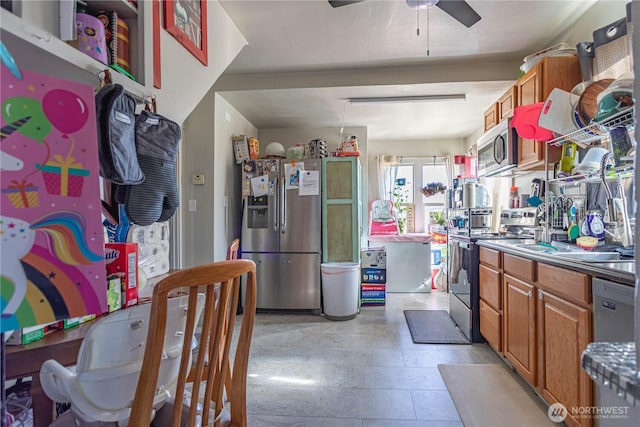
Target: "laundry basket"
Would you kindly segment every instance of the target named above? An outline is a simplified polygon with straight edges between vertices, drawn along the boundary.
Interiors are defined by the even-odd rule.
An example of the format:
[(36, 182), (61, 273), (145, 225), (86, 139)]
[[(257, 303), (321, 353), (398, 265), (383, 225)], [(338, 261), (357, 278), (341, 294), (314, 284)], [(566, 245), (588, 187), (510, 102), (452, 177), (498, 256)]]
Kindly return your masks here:
[(347, 320), (355, 318), (357, 314), (359, 306), (359, 278), (360, 266), (356, 263), (338, 262), (336, 263), (321, 263), (321, 269), (324, 313), (326, 318), (332, 320)]

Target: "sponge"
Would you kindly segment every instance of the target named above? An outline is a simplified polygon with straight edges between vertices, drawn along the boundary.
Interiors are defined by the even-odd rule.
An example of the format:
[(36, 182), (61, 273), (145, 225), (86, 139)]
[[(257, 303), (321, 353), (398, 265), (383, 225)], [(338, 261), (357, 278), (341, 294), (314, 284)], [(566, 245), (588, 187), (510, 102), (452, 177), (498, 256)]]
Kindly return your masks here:
[(583, 249), (588, 250), (593, 250), (598, 244), (598, 239), (594, 237), (588, 236), (577, 237), (576, 242), (577, 246)]

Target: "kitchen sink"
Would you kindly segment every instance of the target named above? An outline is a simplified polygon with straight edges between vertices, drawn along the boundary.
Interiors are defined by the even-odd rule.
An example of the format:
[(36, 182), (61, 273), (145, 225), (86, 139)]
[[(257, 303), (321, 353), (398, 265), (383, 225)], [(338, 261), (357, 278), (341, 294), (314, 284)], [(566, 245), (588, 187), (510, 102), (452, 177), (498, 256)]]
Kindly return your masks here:
[(627, 259), (621, 259), (619, 252), (600, 252), (596, 250), (592, 251), (587, 251), (572, 245), (560, 242), (554, 242), (550, 244), (544, 243), (526, 244), (516, 245), (520, 248), (529, 251), (561, 258), (567, 258), (579, 261), (588, 262), (603, 262), (630, 261)]

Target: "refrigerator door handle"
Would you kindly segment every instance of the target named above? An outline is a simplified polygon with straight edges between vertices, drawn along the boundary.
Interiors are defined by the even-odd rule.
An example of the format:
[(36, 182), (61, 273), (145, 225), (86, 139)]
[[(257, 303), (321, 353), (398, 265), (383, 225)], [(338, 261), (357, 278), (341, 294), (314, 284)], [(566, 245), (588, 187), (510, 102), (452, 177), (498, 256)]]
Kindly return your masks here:
[(285, 233), (286, 225), (286, 192), (284, 179), (283, 178), (280, 186), (281, 190), (280, 200), (280, 204), (281, 212), (280, 210), (281, 222), (281, 233), (283, 234)]
[[(278, 222), (279, 216), (277, 211), (274, 216), (273, 227), (274, 233), (276, 233), (279, 231), (278, 228)], [(275, 177), (275, 184), (274, 188), (276, 188), (277, 189), (278, 185), (278, 177)], [(274, 203), (276, 212), (278, 208), (277, 203), (278, 202)], [(277, 192), (278, 191), (276, 189), (276, 194)]]

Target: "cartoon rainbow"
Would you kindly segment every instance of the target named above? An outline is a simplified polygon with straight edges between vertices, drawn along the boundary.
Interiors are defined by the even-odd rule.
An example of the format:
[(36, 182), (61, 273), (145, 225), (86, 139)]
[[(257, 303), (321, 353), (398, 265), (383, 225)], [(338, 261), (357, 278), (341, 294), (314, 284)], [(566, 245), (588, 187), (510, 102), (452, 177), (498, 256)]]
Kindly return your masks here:
[[(103, 257), (91, 251), (83, 238), (84, 218), (76, 213), (68, 211), (50, 213), (31, 224), (21, 219), (0, 216), (0, 238), (11, 250), (4, 250), (0, 253), (2, 268), (1, 276), (0, 305), (4, 330), (10, 329), (6, 322), (21, 324), (38, 324), (89, 313), (101, 313), (100, 301), (90, 282), (76, 266), (87, 265), (100, 261)], [(36, 231), (45, 232), (51, 250), (34, 245)], [(37, 320), (37, 323), (30, 323), (29, 320)]]

